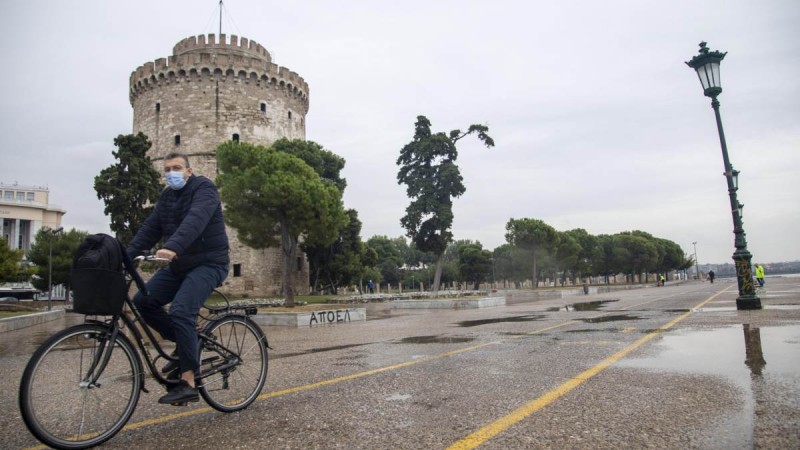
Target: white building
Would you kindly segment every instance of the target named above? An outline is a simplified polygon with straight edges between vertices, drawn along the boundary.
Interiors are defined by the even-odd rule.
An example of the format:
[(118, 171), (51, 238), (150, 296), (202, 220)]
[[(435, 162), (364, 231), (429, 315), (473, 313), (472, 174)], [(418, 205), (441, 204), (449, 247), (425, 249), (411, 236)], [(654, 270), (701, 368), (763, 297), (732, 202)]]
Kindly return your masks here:
[(57, 206), (49, 204), (49, 191), (47, 187), (0, 183), (0, 235), (12, 249), (22, 249), (27, 253), (37, 232), (44, 227), (55, 229), (59, 227), (63, 216), (66, 212)]

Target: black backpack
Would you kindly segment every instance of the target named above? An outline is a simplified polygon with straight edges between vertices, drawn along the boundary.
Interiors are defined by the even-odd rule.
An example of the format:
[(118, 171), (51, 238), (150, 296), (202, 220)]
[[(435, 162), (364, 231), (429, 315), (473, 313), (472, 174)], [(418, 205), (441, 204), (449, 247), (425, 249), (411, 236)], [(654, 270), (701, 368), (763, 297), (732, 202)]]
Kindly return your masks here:
[(130, 266), (130, 259), (122, 245), (118, 240), (105, 234), (94, 234), (86, 237), (79, 247), (74, 257), (70, 276), (74, 297), (73, 311), (88, 315), (115, 315), (121, 313), (124, 301), (127, 296), (128, 286), (125, 279), (125, 268)]

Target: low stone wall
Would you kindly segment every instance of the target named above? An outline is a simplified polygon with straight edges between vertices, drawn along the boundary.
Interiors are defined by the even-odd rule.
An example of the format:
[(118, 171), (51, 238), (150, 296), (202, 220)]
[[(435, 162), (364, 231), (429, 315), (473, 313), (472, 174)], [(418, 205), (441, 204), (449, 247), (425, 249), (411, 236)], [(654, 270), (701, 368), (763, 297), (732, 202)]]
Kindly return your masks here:
[(444, 298), (448, 299), (465, 297), (482, 296), (489, 295), (489, 292), (484, 290), (476, 291), (466, 291), (442, 290), (437, 293), (424, 291), (420, 292), (390, 293), (366, 294), (355, 295), (333, 300), (329, 300), (329, 303), (365, 303), (379, 301), (412, 300), (415, 299), (431, 299)]
[(255, 315), (249, 317), (261, 326), (286, 326), (301, 327), (321, 325), (332, 325), (343, 324), (355, 321), (366, 321), (366, 308), (349, 308), (345, 309), (337, 309), (302, 312), (266, 312), (260, 311)]
[(65, 313), (64, 309), (60, 309), (50, 311), (0, 319), (0, 332), (12, 331), (43, 323), (50, 321), (59, 319), (64, 317)]
[(468, 309), (503, 306), (507, 303), (505, 297), (486, 297), (477, 299), (453, 299), (431, 300), (421, 299), (423, 300), (396, 300), (391, 302), (392, 308), (405, 309)]

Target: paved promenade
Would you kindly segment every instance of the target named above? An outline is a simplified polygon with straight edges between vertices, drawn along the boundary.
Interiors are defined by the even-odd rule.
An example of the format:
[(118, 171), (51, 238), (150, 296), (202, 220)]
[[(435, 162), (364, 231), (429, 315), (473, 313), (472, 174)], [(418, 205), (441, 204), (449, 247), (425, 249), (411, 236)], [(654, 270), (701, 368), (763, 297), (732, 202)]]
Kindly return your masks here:
[[(270, 374), (262, 396), (245, 411), (227, 415), (212, 410), (203, 403), (181, 408), (156, 404), (162, 390), (150, 379), (129, 426), (105, 444), (104, 448), (314, 449), (419, 449), (640, 448), (701, 449), (800, 448), (800, 278), (772, 277), (762, 298), (764, 310), (736, 311), (736, 281), (722, 278), (713, 284), (697, 282), (557, 299), (529, 300), (513, 295), (506, 306), (465, 310), (426, 310), (392, 309), (390, 303), (368, 304), (368, 321), (310, 327), (266, 327), (270, 345)], [(16, 404), (19, 379), (30, 354), (47, 336), (78, 318), (70, 314), (63, 320), (0, 334), (0, 366), (2, 370), (0, 449), (18, 449), (38, 446), (23, 424)]]

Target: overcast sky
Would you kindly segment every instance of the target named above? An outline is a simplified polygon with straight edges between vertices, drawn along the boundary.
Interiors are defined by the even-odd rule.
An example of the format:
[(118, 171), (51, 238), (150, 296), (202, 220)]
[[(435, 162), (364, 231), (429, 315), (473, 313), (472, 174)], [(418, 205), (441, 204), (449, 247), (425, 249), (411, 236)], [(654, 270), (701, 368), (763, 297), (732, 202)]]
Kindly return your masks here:
[[(504, 243), (505, 225), (510, 218), (538, 218), (562, 231), (580, 227), (595, 235), (638, 229), (678, 243), (690, 255), (696, 240), (699, 263), (729, 263), (734, 249), (730, 208), (714, 114), (694, 71), (685, 65), (705, 39), (711, 49), (729, 52), (722, 64), (721, 111), (731, 162), (738, 170), (748, 247), (757, 262), (800, 260), (800, 4), (797, 0), (543, 1), (370, 0), (310, 1), (227, 0), (224, 4), (223, 32), (253, 39), (271, 51), (275, 62), (300, 74), (311, 87), (306, 137), (347, 159), (345, 205), (358, 211), (363, 224), (362, 237), (404, 235), (399, 221), (408, 203), (403, 186), (396, 184), (398, 151), (412, 139), (416, 115), (426, 115), (437, 132), (486, 123), (497, 146), (488, 150), (475, 139), (460, 140), (458, 162), (468, 191), (455, 202), (454, 238), (478, 240), (490, 250)], [(132, 132), (132, 110), (128, 97), (129, 76), (139, 65), (170, 55), (174, 44), (185, 37), (218, 31), (217, 0), (58, 1), (12, 0), (4, 2), (2, 51), (5, 81), (0, 82), (0, 182), (49, 186), (53, 203), (67, 210), (63, 225), (93, 232), (108, 232), (108, 222), (92, 187), (95, 174), (112, 163), (113, 137)]]

